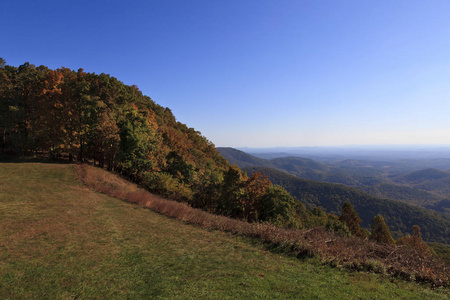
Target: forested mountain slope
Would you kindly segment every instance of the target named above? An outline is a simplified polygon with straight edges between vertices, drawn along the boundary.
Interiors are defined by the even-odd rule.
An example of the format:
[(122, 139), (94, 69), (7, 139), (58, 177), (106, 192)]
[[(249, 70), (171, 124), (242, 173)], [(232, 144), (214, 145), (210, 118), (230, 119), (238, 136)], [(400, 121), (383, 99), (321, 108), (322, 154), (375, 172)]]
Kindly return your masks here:
[(450, 193), (450, 172), (432, 168), (431, 168), (400, 175), (393, 178), (394, 181), (398, 183), (413, 187), (414, 188), (432, 192), (442, 197), (446, 197), (447, 198)]
[(142, 94), (136, 86), (129, 86), (106, 74), (85, 73), (82, 68), (75, 72), (64, 67), (54, 70), (42, 66), (36, 67), (28, 62), (18, 67), (5, 65), (3, 61), (0, 67), (0, 148), (2, 153), (17, 155), (36, 155), (82, 161), (90, 161), (102, 167), (117, 171), (138, 183), (145, 184), (155, 191), (181, 199), (189, 199), (197, 185), (220, 176), (229, 166), (228, 162), (219, 154), (214, 145), (198, 132), (177, 121), (169, 108), (165, 108), (157, 104), (149, 97)]
[(371, 219), (374, 215), (381, 214), (385, 217), (386, 222), (397, 237), (406, 234), (414, 224), (419, 224), (422, 229), (424, 240), (450, 243), (450, 221), (447, 215), (440, 214), (435, 212), (396, 201), (385, 199), (377, 198), (355, 189), (340, 184), (336, 184), (313, 181), (300, 178), (275, 169), (256, 167), (249, 167), (244, 169), (247, 173), (261, 172), (265, 174), (274, 184), (278, 184), (283, 187), (297, 199), (304, 203), (307, 206), (318, 206), (323, 208), (328, 212), (339, 214), (343, 203), (348, 200), (353, 204), (355, 209), (363, 221), (362, 226), (369, 228)]
[(429, 191), (422, 190), (407, 186), (403, 185), (393, 184), (379, 184), (379, 185), (360, 187), (358, 189), (374, 196), (381, 198), (385, 198), (402, 201), (407, 203), (425, 207), (432, 206), (437, 203), (444, 200), (445, 198)]
[(433, 209), (442, 212), (448, 211), (447, 204), (450, 193), (450, 173), (439, 169), (428, 169), (415, 171), (411, 173), (403, 171), (430, 165), (436, 166), (442, 163), (444, 168), (447, 164), (447, 160), (439, 159), (419, 161), (405, 161), (401, 160), (390, 162), (377, 161), (347, 160), (327, 164), (304, 158), (294, 157), (286, 157), (268, 160), (259, 158), (232, 148), (217, 148), (230, 163), (234, 163), (243, 168), (248, 167), (265, 167), (280, 170), (304, 179), (333, 183), (339, 183), (355, 188), (379, 198), (386, 198), (401, 201), (406, 203)]
[(450, 178), (450, 172), (445, 171), (433, 168), (424, 169), (416, 171), (409, 173), (399, 175), (394, 177), (393, 180), (397, 182), (406, 184), (415, 185), (422, 184), (429, 181), (436, 180), (442, 180)]
[(223, 157), (225, 157), (230, 164), (234, 164), (240, 167), (240, 168), (244, 168), (250, 166), (271, 166), (270, 161), (250, 155), (242, 151), (229, 147), (217, 147), (217, 149)]

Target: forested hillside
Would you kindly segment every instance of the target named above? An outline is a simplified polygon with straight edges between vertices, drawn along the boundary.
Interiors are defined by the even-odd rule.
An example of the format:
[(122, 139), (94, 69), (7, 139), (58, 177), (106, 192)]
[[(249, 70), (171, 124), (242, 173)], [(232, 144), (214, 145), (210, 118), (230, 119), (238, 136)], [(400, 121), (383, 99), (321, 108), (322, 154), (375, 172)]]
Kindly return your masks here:
[(238, 168), (230, 165), (201, 133), (177, 121), (169, 109), (156, 104), (151, 98), (142, 94), (136, 86), (128, 86), (107, 74), (86, 73), (81, 69), (74, 71), (63, 67), (55, 70), (26, 63), (18, 67), (9, 66), (0, 58), (0, 150), (3, 155), (44, 157), (70, 161), (87, 162), (116, 172), (154, 193), (179, 201), (187, 202), (192, 206), (219, 214), (251, 221), (269, 221), (285, 225), (295, 223), (297, 204), (288, 193), (279, 187), (274, 187), (267, 178), (258, 174), (248, 177)]
[(443, 197), (435, 194), (429, 191), (422, 190), (407, 186), (402, 185), (390, 184), (378, 184), (380, 185), (366, 186), (357, 188), (363, 191), (376, 197), (383, 198), (393, 199), (412, 204), (419, 206), (428, 207), (432, 207), (444, 199)]
[(18, 67), (7, 66), (3, 63), (0, 69), (0, 147), (2, 153), (21, 155), (45, 155), (52, 158), (65, 158), (69, 160), (89, 161), (111, 170), (115, 170), (140, 183), (145, 182), (155, 190), (167, 193), (178, 193), (178, 197), (189, 197), (191, 187), (205, 178), (213, 177), (229, 167), (227, 161), (218, 153), (213, 144), (198, 132), (177, 121), (169, 109), (156, 104), (151, 98), (142, 94), (136, 86), (127, 86), (115, 78), (105, 74), (86, 73), (81, 69), (74, 71), (64, 68), (52, 70), (44, 66), (37, 67), (27, 63)]
[(266, 175), (275, 184), (282, 186), (293, 196), (302, 202), (308, 207), (318, 206), (323, 208), (328, 212), (340, 214), (343, 203), (349, 201), (353, 204), (356, 211), (361, 218), (363, 227), (369, 228), (372, 217), (378, 214), (382, 214), (396, 237), (406, 234), (413, 225), (420, 224), (424, 239), (428, 241), (434, 241), (446, 243), (450, 243), (450, 221), (445, 215), (396, 201), (374, 197), (358, 190), (339, 184), (333, 184), (302, 179), (284, 172), (268, 168), (251, 167), (243, 169), (250, 173), (260, 172)]
[(448, 197), (450, 194), (450, 172), (448, 172), (432, 168), (431, 168), (400, 175), (393, 178), (394, 181), (414, 188), (432, 192), (442, 197)]
[[(376, 161), (360, 160), (353, 160), (347, 159), (342, 161), (323, 163), (300, 157), (286, 157), (271, 159), (262, 159), (232, 148), (218, 148), (219, 152), (231, 163), (235, 163), (242, 168), (249, 167), (265, 167), (280, 170), (304, 179), (333, 183), (340, 183), (357, 189), (376, 197), (392, 199), (442, 212), (448, 212), (450, 208), (448, 204), (450, 196), (450, 173), (442, 170), (433, 168), (421, 169), (420, 168), (432, 166), (446, 168), (448, 164), (448, 159), (416, 160)], [(409, 172), (417, 168), (421, 170)]]

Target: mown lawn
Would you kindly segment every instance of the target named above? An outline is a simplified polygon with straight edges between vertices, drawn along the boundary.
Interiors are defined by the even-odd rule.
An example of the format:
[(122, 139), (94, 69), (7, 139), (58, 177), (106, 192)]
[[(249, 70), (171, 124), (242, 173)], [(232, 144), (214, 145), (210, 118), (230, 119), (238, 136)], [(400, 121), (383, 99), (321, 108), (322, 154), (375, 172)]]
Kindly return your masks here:
[(302, 260), (270, 252), (253, 241), (226, 233), (206, 230), (160, 215), (146, 209), (91, 191), (84, 187), (77, 177), (73, 165), (33, 163), (0, 163), (0, 299), (152, 299), (156, 298), (209, 299), (302, 299), (448, 299), (448, 290), (441, 289), (433, 290), (428, 287), (398, 280), (394, 283), (380, 275), (365, 273), (350, 273), (322, 265), (315, 259)]

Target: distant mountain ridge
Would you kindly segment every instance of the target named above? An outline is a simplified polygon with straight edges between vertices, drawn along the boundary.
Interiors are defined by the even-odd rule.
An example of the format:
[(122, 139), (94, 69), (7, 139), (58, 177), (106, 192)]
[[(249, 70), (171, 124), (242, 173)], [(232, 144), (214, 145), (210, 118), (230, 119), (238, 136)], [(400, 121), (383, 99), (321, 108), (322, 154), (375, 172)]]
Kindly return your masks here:
[[(293, 157), (287, 157), (268, 160), (256, 157), (232, 148), (218, 148), (219, 152), (231, 163), (243, 168), (248, 174), (259, 172), (266, 174), (270, 181), (285, 188), (288, 192), (310, 208), (316, 206), (322, 207), (328, 212), (339, 214), (342, 204), (346, 201), (351, 201), (363, 221), (363, 225), (368, 229), (372, 217), (377, 214), (382, 213), (392, 230), (397, 237), (408, 232), (414, 224), (419, 224), (423, 229), (424, 238), (430, 241), (438, 241), (450, 243), (450, 214), (438, 213), (433, 211), (407, 204), (404, 202), (425, 206), (432, 209), (445, 212), (450, 202), (438, 195), (411, 187), (397, 184), (388, 178), (377, 176), (379, 172), (371, 166), (376, 165), (381, 169), (385, 166), (385, 162), (369, 162), (353, 160), (348, 160), (338, 163), (338, 168), (308, 159)], [(357, 187), (349, 187), (349, 182), (353, 182)], [(324, 182), (324, 179), (336, 181), (334, 183)], [(397, 197), (405, 203), (395, 201)], [(390, 201), (388, 196), (393, 196)]]
[(232, 148), (218, 148), (219, 152), (231, 163), (236, 164), (241, 168), (252, 167), (264, 167), (276, 169), (306, 179), (331, 183), (340, 183), (363, 191), (376, 197), (392, 199), (444, 212), (448, 211), (446, 202), (450, 197), (450, 172), (445, 171), (434, 168), (428, 168), (421, 170), (407, 171), (425, 166), (438, 166), (442, 163), (443, 168), (449, 163), (447, 159), (415, 160), (401, 160), (389, 162), (385, 161), (373, 161), (350, 159), (327, 164), (306, 158), (292, 157), (286, 157), (271, 159), (263, 159)]
[(450, 178), (450, 172), (448, 172), (441, 170), (433, 168), (428, 168), (422, 170), (416, 171), (406, 174), (398, 176), (394, 178), (394, 181), (402, 183), (414, 185), (421, 184), (431, 180), (439, 180), (446, 179)]
[(438, 241), (446, 243), (450, 243), (450, 220), (449, 215), (447, 215), (397, 201), (375, 197), (353, 188), (348, 187), (341, 184), (337, 184), (314, 181), (300, 178), (275, 169), (260, 167), (248, 167), (243, 169), (248, 173), (260, 172), (266, 175), (272, 183), (280, 185), (284, 188), (293, 196), (303, 203), (308, 207), (318, 206), (323, 208), (328, 212), (340, 214), (341, 208), (345, 201), (350, 201), (363, 221), (362, 226), (369, 228), (371, 219), (374, 215), (381, 214), (385, 217), (386, 222), (396, 237), (409, 233), (412, 226), (416, 224), (420, 224), (424, 239), (430, 241)]
[(217, 147), (217, 150), (227, 159), (230, 164), (235, 164), (241, 168), (257, 166), (271, 168), (288, 172), (293, 175), (302, 175), (310, 179), (315, 178), (322, 178), (326, 172), (330, 171), (330, 168), (326, 165), (308, 158), (294, 157), (287, 157), (271, 159), (270, 160), (256, 157), (239, 150), (232, 148)]
[(230, 164), (234, 164), (242, 168), (249, 166), (262, 165), (270, 164), (266, 159), (258, 158), (254, 156), (248, 154), (242, 151), (234, 149), (235, 148), (225, 147), (217, 147), (217, 149), (221, 155), (227, 159)]
[(437, 195), (431, 192), (417, 189), (408, 186), (385, 183), (386, 184), (373, 185), (375, 186), (358, 187), (358, 189), (376, 197), (386, 198), (393, 199), (408, 203), (430, 208), (433, 207), (434, 204), (444, 200), (442, 196)]

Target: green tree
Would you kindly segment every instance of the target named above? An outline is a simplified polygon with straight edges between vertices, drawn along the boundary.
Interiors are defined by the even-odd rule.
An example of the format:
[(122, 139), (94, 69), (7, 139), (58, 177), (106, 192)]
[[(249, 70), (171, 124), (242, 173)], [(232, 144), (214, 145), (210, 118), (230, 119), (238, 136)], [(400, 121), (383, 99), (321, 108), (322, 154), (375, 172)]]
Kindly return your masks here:
[(9, 110), (14, 116), (14, 126), (11, 128), (10, 133), (11, 140), (18, 154), (29, 154), (36, 149), (36, 142), (35, 138), (36, 128), (36, 113), (37, 101), (39, 93), (42, 89), (43, 78), (45, 74), (42, 70), (29, 63), (25, 63), (18, 68), (16, 73), (11, 76), (13, 87), (13, 91), (9, 96), (10, 100)]
[(200, 175), (194, 186), (195, 192), (195, 196), (192, 198), (190, 203), (193, 207), (202, 209), (207, 211), (213, 213), (218, 211), (217, 207), (219, 202), (221, 198), (221, 190), (223, 179), (224, 174), (221, 172), (212, 172), (206, 169), (206, 172)]
[(232, 165), (224, 173), (223, 177), (224, 179), (220, 187), (220, 197), (216, 207), (216, 213), (232, 217), (237, 217), (242, 215), (242, 208), (240, 204), (244, 197), (245, 191), (245, 180), (243, 175), (240, 169), (236, 165)]
[(296, 210), (296, 201), (286, 190), (281, 187), (277, 185), (273, 185), (268, 188), (265, 194), (261, 196), (260, 201), (260, 210), (259, 219), (262, 221), (266, 221), (277, 225), (284, 226), (288, 226), (299, 227)]
[(371, 234), (370, 239), (379, 243), (392, 244), (396, 243), (395, 242), (387, 225), (384, 220), (384, 218), (380, 215), (378, 215), (373, 217), (371, 227)]
[[(13, 100), (13, 89), (14, 85), (12, 80), (11, 75), (16, 73), (15, 68), (10, 67), (6, 68), (3, 64), (0, 68), (0, 134), (0, 144), (3, 154), (8, 148), (12, 148), (11, 138), (10, 135), (16, 121), (13, 110), (19, 109), (14, 105)], [(4, 61), (2, 58), (2, 62), (4, 65)]]
[(180, 155), (175, 151), (171, 151), (167, 156), (167, 166), (165, 172), (169, 173), (174, 177), (187, 184), (189, 184), (193, 182), (195, 172), (195, 168), (193, 164), (188, 162)]
[(154, 170), (156, 162), (155, 157), (159, 149), (159, 136), (155, 129), (139, 111), (135, 105), (126, 110), (119, 123), (120, 131), (120, 143), (116, 158), (117, 158), (117, 165), (122, 172), (134, 180), (139, 181), (140, 174), (147, 171)]
[(362, 222), (360, 218), (354, 209), (350, 202), (345, 202), (343, 205), (342, 209), (342, 213), (340, 217), (339, 216), (339, 221), (344, 222), (342, 223), (346, 224), (352, 235), (365, 239), (367, 236), (365, 232), (360, 226), (361, 222)]
[(350, 231), (347, 226), (347, 225), (340, 221), (338, 217), (337, 216), (333, 214), (329, 214), (328, 217), (327, 224), (326, 222), (325, 228), (330, 231), (332, 231), (339, 235), (344, 236), (349, 236), (351, 235)]

